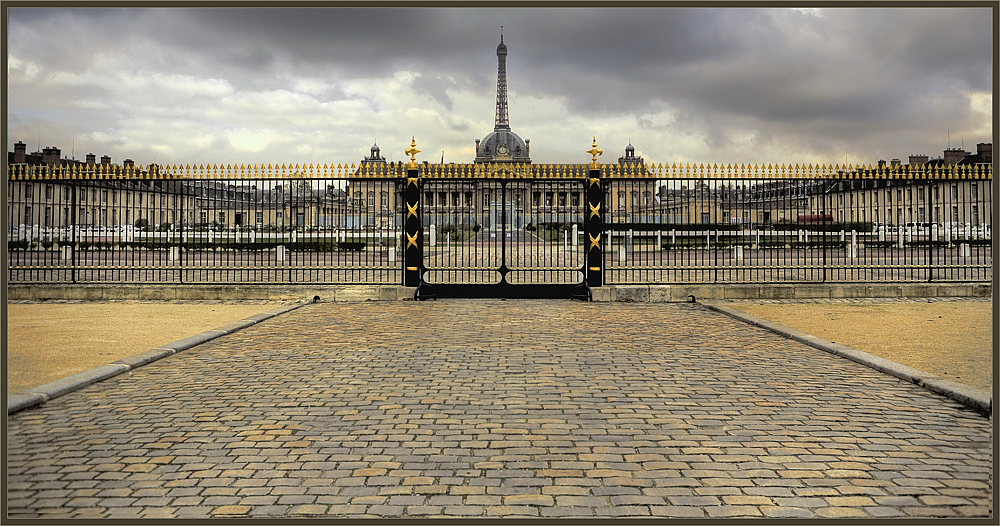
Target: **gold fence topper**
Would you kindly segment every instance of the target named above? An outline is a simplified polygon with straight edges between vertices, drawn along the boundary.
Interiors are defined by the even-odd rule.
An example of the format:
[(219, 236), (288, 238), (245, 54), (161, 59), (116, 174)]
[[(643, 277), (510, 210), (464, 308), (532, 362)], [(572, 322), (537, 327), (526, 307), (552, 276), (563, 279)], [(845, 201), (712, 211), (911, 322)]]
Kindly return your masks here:
[[(401, 163), (363, 163), (357, 164), (210, 164), (88, 165), (84, 163), (58, 166), (17, 164), (8, 166), (8, 179), (13, 180), (141, 180), (325, 179), (406, 178), (408, 165)], [(791, 179), (992, 179), (993, 171), (991, 164), (961, 165), (883, 166), (867, 164), (795, 164), (639, 163), (633, 164), (600, 164), (601, 178), (646, 179), (737, 179), (760, 180)], [(441, 164), (417, 164), (422, 179), (589, 179), (589, 164), (531, 164), (527, 163)]]

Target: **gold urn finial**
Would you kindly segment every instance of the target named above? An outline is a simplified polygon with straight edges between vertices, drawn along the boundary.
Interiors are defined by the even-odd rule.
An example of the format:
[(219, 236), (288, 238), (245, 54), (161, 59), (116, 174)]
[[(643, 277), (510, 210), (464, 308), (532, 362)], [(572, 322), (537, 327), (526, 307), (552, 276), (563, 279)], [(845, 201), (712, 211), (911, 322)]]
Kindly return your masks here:
[(411, 143), (410, 147), (403, 152), (411, 157), (407, 167), (411, 169), (417, 169), (418, 165), (414, 156), (421, 151), (416, 149), (416, 145), (415, 138), (411, 136)]
[(597, 160), (598, 156), (603, 154), (603, 149), (598, 148), (596, 140), (596, 136), (594, 136), (593, 141), (592, 148), (586, 152), (592, 154), (592, 161), (589, 166), (594, 169), (599, 168), (600, 165)]

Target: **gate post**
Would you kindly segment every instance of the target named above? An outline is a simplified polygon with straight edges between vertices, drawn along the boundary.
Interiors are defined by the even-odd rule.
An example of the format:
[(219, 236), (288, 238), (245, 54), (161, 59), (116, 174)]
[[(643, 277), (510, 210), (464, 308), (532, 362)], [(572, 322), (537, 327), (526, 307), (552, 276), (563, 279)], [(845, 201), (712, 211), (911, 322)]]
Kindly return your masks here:
[(605, 193), (604, 184), (601, 180), (601, 169), (596, 157), (603, 154), (603, 150), (598, 149), (595, 136), (592, 148), (587, 153), (591, 154), (593, 158), (590, 164), (586, 184), (587, 207), (584, 212), (585, 220), (586, 282), (589, 287), (600, 287), (603, 283), (603, 271), (604, 265), (603, 244), (601, 238), (604, 227), (603, 219), (605, 210), (604, 201)]
[(420, 189), (419, 166), (416, 162), (415, 155), (420, 152), (416, 147), (415, 139), (411, 138), (411, 145), (404, 152), (412, 157), (407, 166), (404, 190), (404, 228), (403, 237), (404, 255), (403, 259), (404, 271), (404, 286), (411, 287), (416, 287), (420, 285), (423, 250), (422, 230), (420, 204)]

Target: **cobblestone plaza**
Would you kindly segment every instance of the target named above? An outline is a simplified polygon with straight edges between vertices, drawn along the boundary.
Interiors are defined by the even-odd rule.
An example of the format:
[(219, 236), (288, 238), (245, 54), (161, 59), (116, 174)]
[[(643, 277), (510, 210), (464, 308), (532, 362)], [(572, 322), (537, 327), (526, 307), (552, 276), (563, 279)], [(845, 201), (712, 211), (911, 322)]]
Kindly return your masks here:
[(951, 400), (863, 366), (742, 323), (693, 304), (600, 304), (564, 301), (456, 301), (312, 304), (9, 417), (7, 506), (11, 518), (266, 517), (310, 516), (364, 517), (991, 517), (991, 420)]

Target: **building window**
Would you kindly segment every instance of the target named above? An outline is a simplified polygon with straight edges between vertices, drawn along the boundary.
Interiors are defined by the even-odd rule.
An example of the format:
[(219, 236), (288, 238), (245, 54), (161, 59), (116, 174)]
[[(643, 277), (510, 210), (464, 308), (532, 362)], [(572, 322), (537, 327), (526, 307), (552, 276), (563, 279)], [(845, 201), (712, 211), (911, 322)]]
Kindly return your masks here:
[(52, 185), (46, 185), (45, 190), (45, 199), (47, 200), (51, 200), (53, 196), (53, 189)]
[(952, 199), (957, 200), (958, 198), (958, 185), (953, 183), (952, 188)]
[(922, 201), (925, 199), (924, 192), (924, 188), (922, 187), (920, 188), (918, 188), (918, 200)]
[(460, 199), (459, 192), (455, 191), (456, 192), (451, 192), (451, 205), (456, 208), (460, 206)]
[(426, 206), (434, 206), (434, 193), (432, 192), (425, 192), (425, 196)]
[(482, 195), (482, 199), (483, 207), (487, 209), (490, 205), (490, 196), (489, 192), (484, 192)]
[(917, 219), (921, 222), (925, 222), (926, 220), (925, 213), (925, 209), (921, 206), (918, 210), (918, 215), (919, 219)]
[(103, 190), (102, 193), (102, 198), (101, 203), (104, 204), (108, 202), (108, 192), (107, 190)]
[(160, 213), (160, 224), (163, 224), (167, 222), (166, 217), (166, 212), (161, 210)]
[(959, 211), (958, 206), (952, 206), (952, 221), (956, 224), (959, 220)]
[(553, 205), (553, 192), (546, 192), (545, 195), (545, 206), (548, 207), (552, 207)]
[(209, 223), (208, 222), (208, 212), (204, 211), (203, 211), (201, 212), (200, 213), (200, 223), (205, 224)]
[(977, 183), (971, 183), (970, 192), (971, 190), (971, 198), (973, 199), (977, 199), (978, 197), (978, 187)]
[(381, 194), (381, 199), (380, 208), (385, 208), (385, 209), (389, 208), (389, 195), (388, 191), (382, 191)]
[[(259, 211), (255, 213), (255, 220), (256, 224), (260, 225), (263, 224), (263, 212)], [(328, 214), (330, 209), (326, 209)]]
[(33, 184), (29, 183), (25, 185), (24, 195), (26, 199), (30, 199), (33, 195)]
[(29, 225), (33, 223), (32, 218), (32, 207), (30, 206), (26, 206), (24, 210), (24, 216), (23, 223), (25, 224), (29, 224)]
[(374, 191), (369, 191), (367, 194), (367, 203), (369, 207), (373, 207), (375, 204), (375, 195)]
[(469, 207), (473, 207), (473, 194), (470, 190), (469, 192), (465, 192), (465, 196), (466, 206)]
[(567, 194), (564, 192), (560, 192), (559, 195), (559, 199), (558, 204), (561, 208), (566, 206)]
[(540, 202), (541, 196), (540, 192), (533, 192), (532, 195), (532, 202), (533, 206), (538, 207), (540, 206)]
[(976, 226), (980, 225), (979, 214), (979, 209), (978, 205), (971, 205), (971, 210), (972, 224)]
[(218, 212), (218, 222), (223, 225), (225, 225), (226, 221), (226, 213), (224, 212)]

